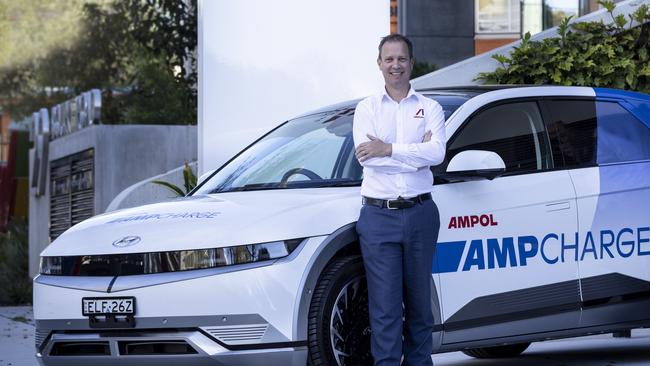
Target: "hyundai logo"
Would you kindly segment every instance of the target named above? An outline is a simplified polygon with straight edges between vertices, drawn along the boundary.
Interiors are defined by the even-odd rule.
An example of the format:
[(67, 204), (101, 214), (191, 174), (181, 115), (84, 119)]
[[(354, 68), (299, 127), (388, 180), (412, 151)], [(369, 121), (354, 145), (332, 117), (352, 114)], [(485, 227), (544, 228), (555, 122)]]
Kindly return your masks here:
[(141, 238), (138, 236), (128, 236), (121, 239), (114, 241), (112, 244), (114, 247), (121, 248), (132, 246), (140, 242)]

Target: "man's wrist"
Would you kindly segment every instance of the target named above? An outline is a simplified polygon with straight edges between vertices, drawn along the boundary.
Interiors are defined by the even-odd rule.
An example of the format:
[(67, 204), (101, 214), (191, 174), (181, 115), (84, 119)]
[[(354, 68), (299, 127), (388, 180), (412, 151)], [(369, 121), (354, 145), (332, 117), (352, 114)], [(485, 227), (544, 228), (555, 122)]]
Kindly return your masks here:
[(392, 145), (391, 143), (387, 143), (386, 146), (386, 155), (387, 157), (391, 157), (392, 155)]

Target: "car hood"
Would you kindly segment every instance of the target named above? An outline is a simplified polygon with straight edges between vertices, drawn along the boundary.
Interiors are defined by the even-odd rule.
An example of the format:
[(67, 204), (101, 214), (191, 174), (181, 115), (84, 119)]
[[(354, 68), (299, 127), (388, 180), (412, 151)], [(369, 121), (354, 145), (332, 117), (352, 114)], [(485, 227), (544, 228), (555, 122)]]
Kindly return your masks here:
[(330, 234), (340, 227), (357, 220), (361, 203), (358, 187), (275, 190), (224, 193), (191, 197), (178, 200), (126, 209), (97, 216), (79, 223), (62, 234), (42, 252), (41, 256), (86, 255), (136, 253), (222, 247), (324, 235)]

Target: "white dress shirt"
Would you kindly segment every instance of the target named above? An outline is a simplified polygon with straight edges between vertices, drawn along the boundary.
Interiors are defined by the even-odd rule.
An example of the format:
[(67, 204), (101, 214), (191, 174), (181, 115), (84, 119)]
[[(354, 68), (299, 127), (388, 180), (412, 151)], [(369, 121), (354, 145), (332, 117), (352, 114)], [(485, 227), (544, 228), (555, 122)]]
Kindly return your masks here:
[[(388, 157), (375, 157), (359, 163), (363, 166), (363, 180), (361, 188), (362, 196), (383, 199), (394, 199), (399, 196), (408, 198), (432, 191), (433, 183), (433, 176), (429, 167), (440, 164), (444, 159), (446, 147), (446, 139), (444, 125), (444, 112), (439, 103), (416, 92), (411, 88), (405, 98), (398, 103), (391, 98), (385, 90), (379, 94), (371, 96), (361, 101), (356, 108), (353, 125), (353, 135), (355, 147), (358, 147), (361, 143), (369, 141), (368, 134), (376, 137), (386, 143), (392, 143), (392, 155)], [(431, 141), (421, 142), (427, 130), (432, 132)]]

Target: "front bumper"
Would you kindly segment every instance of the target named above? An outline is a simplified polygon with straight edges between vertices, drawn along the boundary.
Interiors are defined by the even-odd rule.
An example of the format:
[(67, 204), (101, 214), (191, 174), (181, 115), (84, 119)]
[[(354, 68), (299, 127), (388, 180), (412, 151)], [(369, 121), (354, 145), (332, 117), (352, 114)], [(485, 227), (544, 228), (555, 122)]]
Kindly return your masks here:
[[(298, 365), (305, 366), (307, 357), (306, 340), (297, 338), (296, 321), (301, 294), (307, 267), (314, 250), (326, 237), (309, 238), (291, 255), (268, 264), (243, 265), (226, 268), (112, 278), (101, 277), (39, 276), (34, 280), (34, 312), (36, 323), (37, 358), (42, 365), (126, 365), (150, 362), (157, 365), (253, 365), (257, 364)], [(89, 318), (81, 315), (81, 305), (83, 297), (117, 297), (122, 296), (136, 297), (135, 326), (116, 329), (98, 329), (90, 327)]]
[(186, 331), (154, 331), (91, 333), (54, 333), (49, 335), (43, 348), (36, 356), (40, 365), (66, 366), (137, 365), (182, 365), (186, 366), (205, 365), (241, 366), (262, 364), (279, 365), (306, 365), (307, 347), (285, 347), (235, 351), (226, 348), (216, 343), (208, 336), (200, 331)]

